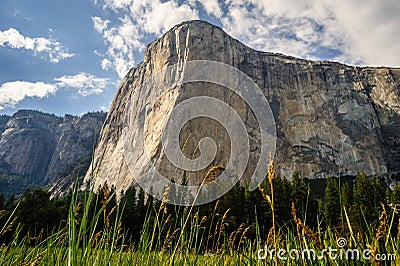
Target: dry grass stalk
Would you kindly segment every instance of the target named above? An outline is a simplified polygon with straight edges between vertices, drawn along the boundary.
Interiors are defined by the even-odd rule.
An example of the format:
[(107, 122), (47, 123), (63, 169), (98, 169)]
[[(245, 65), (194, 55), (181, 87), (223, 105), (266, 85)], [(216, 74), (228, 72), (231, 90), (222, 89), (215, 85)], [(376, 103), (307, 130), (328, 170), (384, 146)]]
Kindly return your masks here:
[(271, 207), (272, 203), (271, 198), (268, 194), (266, 194), (264, 190), (261, 186), (260, 184), (258, 187), (258, 188), (262, 195), (263, 199), (267, 201), (267, 202)]
[(165, 190), (162, 196), (161, 204), (159, 208), (158, 214), (159, 216), (162, 210), (163, 210), (166, 215), (167, 211), (167, 208), (166, 203), (168, 203), (168, 196), (170, 191), (170, 187), (168, 185)]
[(121, 221), (118, 225), (117, 236), (117, 241), (123, 238), (123, 229), (121, 223)]
[(268, 232), (266, 241), (267, 245), (271, 244), (271, 246), (275, 246), (274, 238), (273, 233), (273, 228), (272, 226)]
[(44, 231), (44, 228), (42, 228), (38, 235), (33, 237), (29, 237), (30, 242), (31, 241), (35, 241), (35, 242), (40, 240), (43, 235)]
[(92, 248), (95, 248), (96, 247), (101, 236), (103, 231), (102, 230), (97, 233), (96, 234), (93, 239), (91, 245)]
[(215, 213), (219, 205), (220, 201), (219, 199), (218, 199), (215, 204), (213, 213)]
[(236, 231), (234, 231), (229, 235), (228, 242), (228, 246), (233, 249), (234, 247), (234, 240), (236, 233)]
[(115, 205), (107, 215), (105, 221), (108, 229), (111, 230), (110, 216), (113, 214), (117, 207)]
[(297, 217), (294, 202), (292, 202), (292, 215), (295, 223), (296, 223), (298, 234), (300, 244), (300, 231), (303, 231), (306, 236), (314, 242), (315, 246), (317, 246), (320, 250), (324, 249), (324, 246), (319, 239), (318, 234), (313, 232), (308, 226), (303, 223), (301, 219)]
[(295, 221), (297, 234), (299, 243), (300, 243), (300, 249), (301, 247), (301, 236), (300, 231), (301, 233), (301, 227), (299, 223), (297, 222), (298, 220), (294, 202), (292, 202), (291, 211), (292, 216), (294, 221)]
[(170, 220), (172, 216), (172, 214), (169, 214), (166, 219), (164, 223), (164, 225), (168, 224), (168, 223)]
[(273, 228), (272, 226), (268, 232), (266, 242), (266, 243), (268, 247), (269, 245), (275, 248), (279, 246), (278, 244), (281, 244), (282, 240), (282, 237), (280, 231), (276, 232), (275, 239), (274, 237), (274, 233)]
[(215, 228), (213, 236), (214, 238), (218, 235), (216, 234), (220, 231), (218, 229), (220, 221), (218, 221), (215, 226)]
[(250, 227), (246, 227), (241, 235), (238, 246), (239, 249), (241, 245), (245, 243), (243, 242), (247, 239), (246, 237), (246, 233), (249, 231)]
[(357, 241), (357, 242), (361, 242), (362, 238), (362, 236), (360, 230), (358, 230), (356, 234), (356, 237), (355, 237)]
[(12, 231), (13, 227), (17, 220), (17, 217), (14, 217), (13, 219), (7, 226), (4, 230), (5, 231), (1, 232), (0, 236), (2, 236), (6, 233), (10, 231)]
[(228, 241), (228, 246), (229, 246), (233, 249), (234, 249), (236, 240), (238, 235), (242, 233), (245, 227), (245, 225), (243, 222), (238, 228), (237, 230), (231, 233), (229, 238)]
[(207, 216), (203, 216), (201, 220), (200, 219), (199, 227), (201, 227), (201, 225), (207, 221)]
[(227, 209), (222, 217), (219, 230), (218, 236), (217, 243), (219, 243), (221, 235), (224, 233), (225, 229), (225, 227), (229, 225), (228, 223), (225, 223), (225, 221), (227, 217), (227, 215), (230, 210), (230, 209), (231, 208)]
[(371, 250), (370, 258), (373, 258), (374, 262), (374, 265), (379, 266), (381, 266), (381, 261), (376, 259), (377, 258), (376, 254), (377, 256), (377, 251), (376, 247), (375, 247), (371, 245), (367, 244), (367, 246), (366, 244), (367, 248)]
[[(108, 202), (110, 195), (110, 191), (107, 182), (106, 182), (102, 188), (103, 196), (103, 200), (102, 198), (101, 203), (103, 207), (103, 211), (104, 221), (106, 224), (108, 229), (110, 229), (109, 216), (114, 209), (114, 207), (111, 211), (110, 214), (107, 214), (107, 208)], [(79, 204), (78, 205), (79, 207)]]
[(379, 227), (377, 228), (376, 235), (376, 241), (377, 241), (382, 238), (386, 236), (387, 234), (387, 213), (384, 204), (381, 203), (383, 210), (383, 211), (380, 216), (379, 221)]
[[(206, 176), (204, 177), (202, 182), (200, 186), (202, 186), (205, 184), (206, 184), (208, 176), (210, 175), (214, 175), (216, 179), (216, 171), (219, 170), (223, 170), (226, 168), (223, 166), (218, 165), (213, 167), (208, 171), (208, 172)], [(194, 206), (196, 205), (194, 204), (192, 204), (190, 208), (184, 223), (180, 234), (177, 240), (177, 242), (179, 242), (182, 236), (185, 229)], [(172, 264), (174, 260), (173, 259), (177, 251), (177, 246), (176, 246), (171, 256), (172, 257), (170, 265), (172, 265)], [(193, 203), (195, 203), (199, 194), (200, 190), (200, 188), (194, 198)]]
[(103, 195), (103, 199), (101, 200), (101, 204), (104, 206), (106, 206), (110, 195), (110, 191), (107, 183), (107, 181), (102, 188)]
[(218, 176), (218, 172), (226, 170), (225, 169), (225, 167), (221, 165), (215, 165), (217, 166), (213, 166), (207, 173), (204, 178), (202, 183), (205, 184), (211, 183), (215, 181), (216, 180)]
[(163, 245), (162, 249), (166, 249), (165, 250), (170, 248), (173, 238), (174, 240), (176, 235), (180, 230), (180, 228), (178, 228), (174, 230), (170, 236), (170, 230), (168, 230), (167, 234), (165, 240), (166, 238), (166, 240)]
[[(274, 190), (273, 181), (275, 178), (274, 164), (273, 159), (271, 153), (270, 156), (270, 162), (268, 168), (268, 173), (267, 178), (270, 185), (271, 195), (272, 196), (267, 195), (264, 191), (264, 189), (260, 186), (258, 186), (259, 189), (263, 197), (268, 203), (270, 206), (272, 214), (272, 228), (273, 240), (275, 251), (277, 248), (276, 230), (275, 219), (274, 198)], [(275, 255), (275, 261), (277, 261), (276, 254)]]
[(75, 208), (75, 215), (76, 217), (81, 209), (82, 205), (82, 201), (80, 201)]
[(273, 181), (275, 177), (274, 164), (274, 162), (272, 158), (272, 155), (270, 155), (270, 163), (268, 169), (268, 180), (271, 186), (273, 185)]
[(44, 251), (40, 253), (39, 253), (34, 260), (29, 263), (29, 266), (34, 266), (39, 265), (40, 261), (44, 260), (43, 259), (43, 254), (46, 252)]

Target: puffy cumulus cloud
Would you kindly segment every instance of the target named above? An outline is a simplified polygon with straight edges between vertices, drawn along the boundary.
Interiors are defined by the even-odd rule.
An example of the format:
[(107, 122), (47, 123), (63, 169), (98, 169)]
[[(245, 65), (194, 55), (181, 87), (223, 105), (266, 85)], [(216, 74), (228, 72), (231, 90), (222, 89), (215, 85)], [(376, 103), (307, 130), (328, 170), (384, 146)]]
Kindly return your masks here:
[(92, 19), (95, 30), (103, 36), (104, 41), (108, 48), (106, 54), (108, 58), (103, 58), (101, 65), (103, 69), (107, 70), (113, 67), (120, 77), (123, 77), (130, 68), (134, 66), (134, 50), (139, 50), (144, 48), (144, 46), (140, 40), (139, 28), (133, 24), (132, 20), (126, 15), (120, 19), (120, 25), (115, 27), (108, 27), (109, 21), (101, 19), (100, 17), (93, 17)]
[(108, 20), (104, 20), (99, 17), (95, 17), (97, 16), (93, 17), (92, 16), (93, 25), (94, 29), (99, 33), (101, 33), (107, 29), (108, 25), (111, 22)]
[(54, 93), (57, 91), (57, 87), (53, 84), (49, 84), (41, 82), (35, 82), (35, 83), (23, 81), (14, 81), (5, 83), (0, 86), (0, 111), (8, 107), (14, 107), (17, 103), (21, 101), (27, 97), (35, 97), (42, 98)]
[(103, 36), (104, 41), (108, 48), (102, 57), (101, 65), (103, 69), (108, 69), (113, 68), (121, 78), (126, 74), (129, 69), (133, 67), (135, 63), (134, 52), (143, 52), (149, 36), (156, 37), (173, 26), (183, 21), (199, 18), (198, 12), (193, 5), (174, 1), (148, 0), (106, 0), (102, 2), (104, 8), (108, 8), (117, 13), (120, 17), (116, 23), (111, 23), (110, 20), (98, 17), (92, 17), (93, 26), (96, 31)]
[[(124, 8), (128, 6), (135, 1), (131, 0), (105, 0), (104, 3), (104, 7), (109, 7), (115, 10)], [(96, 3), (98, 2), (97, 0)]]
[(180, 22), (198, 18), (198, 14), (196, 10), (193, 10), (190, 6), (185, 4), (179, 5), (173, 1), (164, 2), (158, 1), (154, 1), (145, 9), (148, 11), (143, 14), (142, 23), (146, 32), (153, 33), (158, 35), (164, 32)]
[(110, 83), (110, 79), (106, 78), (100, 78), (93, 75), (82, 72), (76, 75), (66, 75), (62, 77), (55, 79), (57, 87), (61, 87), (74, 88), (78, 90), (78, 94), (82, 96), (86, 96), (94, 94), (101, 94), (104, 90)]
[(333, 2), (330, 7), (335, 16), (335, 23), (327, 24), (328, 31), (334, 34), (345, 37), (346, 48), (340, 61), (352, 56), (359, 57), (365, 64), (372, 65), (385, 65), (400, 66), (400, 15), (400, 1), (394, 0), (388, 0), (384, 1), (376, 0), (367, 1), (353, 0), (349, 1), (339, 0)]
[(164, 32), (176, 24), (186, 20), (198, 18), (201, 10), (205, 13), (219, 19), (224, 29), (231, 35), (251, 47), (259, 50), (277, 52), (299, 57), (318, 60), (325, 59), (338, 61), (351, 64), (400, 66), (400, 48), (398, 44), (400, 40), (400, 0), (373, 0), (369, 1), (353, 0), (322, 0), (318, 1), (308, 0), (299, 1), (295, 0), (196, 0), (184, 1), (170, 0), (166, 1), (156, 0), (103, 0), (102, 4), (105, 9), (110, 9), (121, 17), (117, 24), (97, 17), (93, 19), (93, 26), (104, 38), (109, 47), (105, 57), (101, 60), (103, 69), (115, 68), (121, 78), (134, 63), (134, 57), (131, 51), (142, 51), (145, 45), (151, 38)]
[(57, 63), (61, 60), (75, 56), (73, 53), (69, 53), (67, 49), (61, 45), (61, 43), (55, 40), (44, 38), (43, 37), (37, 38), (33, 38), (22, 36), (17, 29), (11, 28), (4, 31), (0, 31), (0, 46), (8, 46), (14, 49), (24, 49), (28, 50), (33, 51), (35, 55), (40, 53), (45, 55), (44, 57), (49, 59), (53, 63)]
[(106, 88), (111, 85), (116, 85), (107, 78), (101, 78), (90, 74), (82, 72), (76, 75), (67, 75), (57, 78), (52, 82), (47, 83), (41, 82), (17, 81), (7, 82), (1, 85), (0, 86), (0, 110), (7, 108), (14, 108), (17, 103), (28, 97), (34, 97), (43, 98), (54, 94), (61, 89), (76, 89), (80, 96), (86, 96), (94, 94), (102, 94)]
[[(356, 0), (326, 0), (316, 1), (306, 0), (302, 1), (292, 0), (279, 1), (271, 0), (260, 0), (238, 1), (225, 0), (219, 2), (226, 6), (224, 14), (219, 17), (227, 32), (254, 48), (269, 51), (273, 51), (311, 59), (326, 59), (335, 60), (347, 63), (369, 65), (385, 65), (400, 66), (400, 48), (398, 44), (400, 40), (400, 15), (400, 2), (396, 0), (381, 1), (377, 0), (366, 1)], [(324, 54), (328, 50), (332, 53)]]
[(218, 0), (201, 0), (203, 1), (199, 1), (202, 5), (207, 13), (216, 17), (221, 17), (223, 14), (223, 12), (219, 3)]
[[(258, 50), (276, 52), (304, 58), (311, 58), (323, 47), (319, 42), (322, 37), (321, 26), (313, 19), (303, 17), (294, 19), (290, 19), (285, 17), (267, 16), (262, 11), (255, 8), (252, 11), (244, 12), (242, 7), (233, 7), (225, 18), (220, 19), (228, 33), (242, 41), (249, 46)], [(246, 20), (246, 24), (241, 22)]]

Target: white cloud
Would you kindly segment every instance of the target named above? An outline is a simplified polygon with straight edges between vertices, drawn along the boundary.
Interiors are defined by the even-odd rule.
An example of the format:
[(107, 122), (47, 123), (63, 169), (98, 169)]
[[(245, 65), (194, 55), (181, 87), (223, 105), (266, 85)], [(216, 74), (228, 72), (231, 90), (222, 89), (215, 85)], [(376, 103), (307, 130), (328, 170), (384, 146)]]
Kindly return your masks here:
[(94, 94), (101, 94), (104, 90), (110, 83), (110, 79), (106, 78), (100, 78), (93, 75), (82, 72), (76, 75), (66, 75), (62, 77), (54, 79), (58, 82), (55, 84), (59, 87), (63, 87), (72, 88), (78, 89), (78, 93), (82, 96), (86, 96)]
[(173, 26), (183, 21), (199, 18), (198, 12), (193, 6), (185, 3), (179, 4), (175, 1), (145, 0), (106, 0), (102, 3), (104, 8), (109, 8), (116, 12), (120, 17), (118, 22), (113, 24), (109, 20), (98, 17), (92, 17), (93, 26), (96, 31), (103, 36), (104, 41), (107, 46), (106, 58), (102, 58), (101, 65), (103, 69), (114, 68), (121, 79), (135, 64), (134, 52), (142, 52), (147, 44), (149, 36), (159, 35)]
[(101, 33), (105, 30), (107, 29), (108, 25), (111, 22), (108, 20), (103, 20), (99, 17), (92, 17), (93, 25), (94, 29), (98, 32)]
[(26, 37), (20, 34), (19, 31), (13, 28), (4, 31), (0, 31), (0, 46), (8, 46), (14, 49), (24, 49), (28, 50), (33, 51), (35, 55), (39, 53), (41, 54), (45, 54), (45, 57), (53, 63), (57, 63), (61, 60), (75, 56), (73, 53), (69, 53), (67, 49), (61, 45), (61, 43), (55, 40), (44, 38), (42, 37), (38, 38), (34, 38)]
[(228, 7), (224, 15), (220, 17), (223, 27), (230, 34), (256, 49), (279, 52), (305, 58), (319, 59), (322, 50), (327, 49), (335, 52), (340, 55), (330, 55), (329, 59), (354, 64), (400, 66), (400, 48), (398, 44), (400, 40), (400, 15), (400, 2), (396, 0), (389, 0), (384, 2), (379, 0), (364, 1), (358, 0), (326, 0), (316, 1), (306, 0), (302, 1), (294, 0), (279, 1), (268, 0), (233, 1), (225, 0), (224, 4)]
[(17, 103), (21, 101), (27, 97), (35, 97), (42, 98), (54, 93), (57, 91), (57, 87), (53, 84), (49, 84), (41, 82), (31, 83), (33, 82), (19, 81), (9, 82), (5, 83), (0, 86), (0, 110), (9, 107), (14, 107)]
[(105, 58), (105, 59), (102, 60), (101, 65), (102, 69), (107, 70), (111, 68), (112, 66), (112, 62), (109, 60)]
[(103, 59), (101, 64), (103, 69), (108, 69), (113, 66), (119, 76), (122, 78), (130, 68), (134, 66), (134, 55), (133, 51), (136, 49), (143, 49), (144, 45), (140, 41), (138, 29), (133, 23), (129, 17), (125, 15), (123, 18), (120, 18), (121, 25), (118, 27), (108, 27), (109, 21), (101, 19), (100, 17), (92, 17), (94, 27), (98, 33), (99, 33), (103, 36), (105, 44), (108, 46), (107, 51), (107, 58)]
[(190, 6), (185, 4), (179, 5), (176, 2), (172, 1), (163, 2), (159, 1), (153, 1), (150, 6), (147, 7), (147, 12), (143, 13), (142, 24), (146, 32), (149, 33), (153, 33), (159, 35), (168, 30), (172, 27), (181, 22), (198, 18), (198, 12), (190, 7)]
[(320, 37), (320, 33), (316, 30), (317, 24), (314, 20), (306, 18), (289, 19), (289, 18), (267, 15), (262, 7), (251, 7), (249, 3), (245, 3), (240, 5), (235, 4), (231, 4), (225, 15), (221, 20), (223, 27), (229, 34), (255, 49), (265, 51), (279, 52), (299, 57), (309, 57), (316, 49), (316, 44)]
[(203, 6), (205, 10), (208, 14), (213, 15), (216, 17), (221, 18), (223, 14), (222, 10), (218, 1), (219, 0), (203, 0), (199, 1)]
[(199, 18), (199, 8), (203, 9), (206, 13), (219, 19), (223, 27), (228, 33), (251, 47), (259, 50), (277, 52), (309, 59), (327, 59), (354, 64), (400, 66), (400, 17), (400, 0), (373, 0), (369, 1), (353, 0), (301, 0), (196, 0), (184, 1), (170, 0), (166, 1), (156, 0), (102, 0), (103, 7), (113, 10), (120, 18), (119, 23), (113, 23), (99, 18), (93, 19), (93, 26), (104, 38), (109, 47), (106, 56), (102, 61), (103, 69), (114, 68), (121, 78), (134, 63), (134, 57), (131, 51), (142, 51), (150, 36), (159, 35), (178, 23), (187, 20)]
[[(133, 0), (105, 0), (104, 3), (104, 7), (109, 7), (115, 10), (120, 9), (126, 8), (128, 6), (133, 2), (135, 1)], [(96, 2), (97, 4), (97, 1)]]
[(116, 85), (108, 78), (100, 78), (88, 73), (81, 72), (81, 73), (74, 75), (67, 75), (54, 79), (54, 81), (50, 83), (22, 81), (14, 81), (5, 83), (0, 86), (0, 110), (7, 108), (14, 108), (17, 103), (28, 97), (34, 97), (43, 98), (56, 93), (60, 89), (64, 88), (67, 89), (71, 88), (76, 90), (80, 96), (86, 96), (94, 94), (101, 94), (109, 85)]
[(387, 1), (374, 0), (367, 1), (353, 0), (349, 1), (339, 0), (334, 2), (330, 7), (335, 16), (335, 24), (326, 25), (331, 33), (345, 36), (347, 46), (344, 52), (344, 57), (349, 57), (353, 56), (358, 57), (367, 64), (372, 65), (387, 65), (400, 66), (400, 15), (400, 1), (394, 0), (385, 0)]
[(107, 102), (109, 103), (105, 103), (101, 105), (100, 106), (100, 110), (103, 111), (107, 112), (109, 109), (110, 111), (110, 109), (112, 102)]

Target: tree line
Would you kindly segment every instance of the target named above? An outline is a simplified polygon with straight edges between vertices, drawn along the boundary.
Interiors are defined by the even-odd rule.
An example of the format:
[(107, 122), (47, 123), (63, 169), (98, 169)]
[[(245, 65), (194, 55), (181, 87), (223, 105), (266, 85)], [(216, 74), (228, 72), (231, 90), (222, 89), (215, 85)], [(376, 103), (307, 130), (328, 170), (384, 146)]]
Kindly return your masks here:
[[(313, 181), (301, 178), (295, 173), (290, 181), (284, 177), (277, 176), (273, 181), (275, 208), (274, 206), (275, 223), (281, 227), (290, 225), (293, 221), (291, 207), (294, 203), (299, 218), (312, 229), (321, 228), (341, 231), (349, 221), (356, 230), (367, 230), (368, 226), (379, 224), (379, 218), (384, 208), (392, 213), (394, 218), (393, 234), (397, 234), (399, 215), (398, 210), (400, 206), (400, 182), (392, 190), (379, 178), (369, 178), (362, 174), (350, 179), (330, 177), (326, 180), (321, 192), (312, 188)], [(180, 222), (188, 213), (189, 207), (182, 207), (164, 203), (148, 195), (140, 188), (131, 187), (123, 194), (118, 203), (115, 188), (106, 185), (96, 192), (94, 200), (90, 202), (90, 209), (89, 214), (94, 214), (103, 208), (104, 215), (99, 216), (98, 231), (101, 231), (104, 224), (113, 223), (118, 220), (128, 243), (135, 245), (139, 240), (144, 224), (151, 225), (158, 216), (162, 205), (162, 211), (168, 216), (170, 229), (181, 226)], [(272, 225), (271, 216), (271, 210), (259, 190), (250, 191), (238, 184), (227, 193), (219, 199), (210, 203), (195, 207), (191, 214), (196, 213), (200, 218), (204, 216), (204, 228), (213, 228), (215, 221), (206, 217), (224, 216), (224, 230), (228, 235), (244, 225), (249, 228), (246, 232), (247, 238), (255, 239), (257, 234), (266, 237)], [(42, 189), (26, 190), (18, 200), (12, 195), (7, 198), (0, 194), (0, 230), (14, 211), (15, 222), (21, 229), (21, 236), (25, 234), (44, 237), (66, 224), (71, 201), (72, 193), (62, 198), (50, 199), (50, 193)], [(10, 241), (12, 236), (12, 230), (0, 236), (0, 242)], [(265, 183), (261, 185), (266, 193), (270, 193), (270, 187)], [(85, 192), (79, 192), (80, 202), (85, 202)], [(123, 211), (119, 221), (117, 217), (117, 207)], [(259, 227), (260, 233), (255, 229)]]

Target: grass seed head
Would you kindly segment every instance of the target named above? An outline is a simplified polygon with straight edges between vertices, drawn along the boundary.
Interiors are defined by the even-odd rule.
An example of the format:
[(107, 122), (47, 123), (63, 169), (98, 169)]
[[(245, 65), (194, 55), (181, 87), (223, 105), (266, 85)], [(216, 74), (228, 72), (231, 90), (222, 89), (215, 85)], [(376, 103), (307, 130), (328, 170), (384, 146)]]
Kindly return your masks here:
[(271, 186), (273, 183), (273, 181), (275, 177), (274, 164), (274, 162), (272, 158), (272, 155), (270, 155), (270, 163), (268, 169), (268, 180)]
[(387, 232), (387, 215), (386, 210), (384, 204), (381, 203), (383, 210), (383, 211), (380, 216), (379, 221), (379, 227), (377, 228), (376, 235), (376, 240), (378, 240), (386, 236)]
[(261, 193), (264, 200), (266, 200), (269, 205), (272, 205), (271, 197), (267, 194), (266, 194), (264, 190), (261, 186), (260, 184), (258, 187), (258, 188)]
[(211, 168), (204, 177), (203, 182), (201, 183), (206, 184), (211, 183), (215, 181), (220, 173), (225, 170), (225, 167), (221, 165), (216, 165)]
[(319, 233), (314, 233), (308, 226), (303, 223), (301, 219), (297, 217), (295, 206), (294, 202), (292, 202), (292, 213), (293, 219), (297, 227), (298, 233), (300, 233), (299, 229), (300, 230), (302, 230), (307, 237), (312, 240), (317, 247), (322, 250), (324, 247), (324, 246), (319, 239), (318, 234)]

